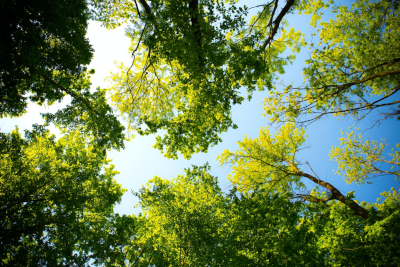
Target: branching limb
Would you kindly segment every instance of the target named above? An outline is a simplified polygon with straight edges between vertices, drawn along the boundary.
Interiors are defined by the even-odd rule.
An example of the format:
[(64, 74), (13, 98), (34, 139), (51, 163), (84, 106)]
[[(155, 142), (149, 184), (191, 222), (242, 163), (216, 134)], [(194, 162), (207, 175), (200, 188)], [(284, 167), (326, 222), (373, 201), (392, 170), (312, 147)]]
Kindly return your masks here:
[(295, 2), (294, 0), (288, 0), (286, 4), (277, 17), (273, 22), (274, 27), (272, 29), (271, 33), (267, 39), (264, 43), (261, 49), (264, 51), (268, 44), (270, 44), (276, 34), (279, 27), (280, 23), (283, 18), (289, 11), (289, 10)]

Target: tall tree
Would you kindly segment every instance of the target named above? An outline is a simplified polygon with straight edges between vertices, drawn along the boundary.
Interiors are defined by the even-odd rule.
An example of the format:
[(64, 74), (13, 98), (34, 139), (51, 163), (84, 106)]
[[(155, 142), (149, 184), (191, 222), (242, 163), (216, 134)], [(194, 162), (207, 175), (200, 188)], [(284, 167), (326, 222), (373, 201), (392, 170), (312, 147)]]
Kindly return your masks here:
[(257, 7), (263, 9), (247, 23), (244, 19), (248, 12), (248, 7), (238, 7), (231, 0), (227, 5), (222, 1), (146, 1), (112, 1), (108, 2), (94, 1), (94, 5), (99, 11), (95, 17), (111, 28), (126, 22), (132, 24), (127, 29), (127, 34), (132, 40), (131, 50), (133, 58), (131, 66), (120, 65), (121, 72), (112, 77), (114, 84), (110, 89), (112, 100), (120, 112), (128, 121), (131, 129), (145, 135), (155, 133), (160, 130), (165, 130), (166, 134), (157, 137), (155, 147), (163, 151), (166, 157), (177, 158), (179, 152), (186, 158), (197, 152), (206, 152), (210, 145), (214, 145), (221, 141), (219, 134), (226, 131), (231, 127), (236, 128), (231, 118), (231, 105), (241, 103), (245, 98), (239, 94), (240, 88), (245, 87), (250, 98), (253, 91), (272, 87), (272, 82), (277, 73), (283, 73), (283, 66), (294, 59), (293, 54), (286, 57), (281, 55), (288, 46), (296, 50), (300, 47), (300, 32), (288, 31), (283, 30), (278, 36), (280, 26), (285, 24), (284, 16), (296, 8), (302, 9), (303, 2), (275, 0)]
[(78, 131), (72, 131), (58, 140), (42, 127), (36, 126), (32, 132), (25, 131), (26, 139), (22, 138), (17, 129), (9, 134), (1, 133), (0, 138), (0, 187), (0, 207), (1, 211), (0, 240), (1, 245), (0, 254), (2, 264), (16, 266), (50, 265), (55, 266), (67, 264), (85, 264), (89, 255), (79, 254), (74, 249), (77, 243), (86, 239), (81, 230), (91, 222), (86, 219), (92, 216), (111, 216), (113, 212), (113, 205), (120, 200), (124, 191), (113, 177), (118, 173), (112, 165), (105, 167), (109, 162), (103, 154), (102, 149), (92, 145), (88, 145), (86, 140), (91, 137), (81, 135)]
[(369, 211), (344, 195), (332, 184), (319, 179), (318, 175), (305, 172), (300, 169), (301, 162), (297, 161), (296, 156), (302, 145), (305, 140), (305, 131), (294, 124), (284, 124), (276, 133), (274, 137), (271, 136), (268, 128), (260, 128), (260, 137), (253, 139), (245, 137), (242, 141), (238, 142), (239, 148), (234, 154), (228, 150), (224, 151), (219, 158), (221, 164), (230, 163), (233, 167), (233, 175), (227, 177), (235, 184), (238, 185), (240, 189), (249, 190), (258, 186), (265, 188), (270, 192), (274, 192), (281, 193), (298, 189), (305, 189), (304, 184), (301, 179), (305, 178), (328, 191), (328, 195), (323, 198), (316, 197), (312, 194), (298, 194), (297, 197), (311, 202), (321, 202), (325, 203), (334, 200), (339, 201), (353, 211), (355, 215), (361, 216), (366, 220), (369, 216)]
[(181, 175), (171, 181), (155, 177), (146, 184), (137, 194), (140, 200), (139, 204), (143, 211), (142, 220), (144, 220), (141, 228), (137, 233), (137, 246), (141, 250), (136, 250), (134, 255), (138, 257), (134, 262), (141, 261), (143, 265), (155, 264), (157, 266), (199, 266), (208, 265), (218, 258), (223, 251), (218, 246), (220, 225), (224, 224), (224, 199), (216, 178), (207, 173), (209, 166), (195, 167), (185, 170), (185, 175)]
[(307, 240), (312, 244), (312, 240), (317, 240), (313, 233), (306, 227), (296, 227), (301, 217), (304, 205), (300, 202), (294, 203), (289, 200), (291, 194), (267, 196), (264, 190), (256, 190), (250, 194), (243, 194), (239, 195), (235, 189), (228, 195), (224, 194), (218, 186), (217, 179), (206, 172), (210, 170), (208, 165), (200, 167), (195, 166), (191, 169), (186, 169), (184, 174), (170, 181), (155, 177), (136, 194), (139, 198), (139, 205), (144, 210), (130, 226), (136, 229), (130, 239), (123, 237), (119, 240), (126, 240), (126, 244), (121, 244), (121, 248), (110, 254), (99, 262), (108, 266), (147, 266), (151, 265), (160, 266), (265, 266), (273, 264), (317, 266), (318, 262), (323, 262), (324, 256), (317, 253), (317, 247), (312, 245), (304, 248), (303, 240)]
[(332, 114), (336, 116), (353, 115), (358, 121), (375, 109), (379, 112), (378, 123), (385, 119), (400, 115), (398, 107), (400, 102), (398, 94), (400, 87), (400, 22), (399, 18), (400, 12), (399, 4), (397, 0), (379, 1), (358, 0), (349, 8), (345, 6), (333, 6), (332, 11), (336, 14), (336, 19), (328, 22), (319, 22), (317, 31), (319, 35), (318, 44), (311, 43), (312, 54), (304, 71), (305, 84), (300, 87), (289, 85), (266, 100), (265, 107), (266, 114), (271, 115), (271, 121), (295, 121), (308, 124), (326, 115)]
[[(362, 258), (365, 266), (397, 266), (399, 241), (397, 237), (400, 232), (399, 192), (393, 189), (382, 194), (385, 199), (376, 204), (364, 203), (360, 204), (371, 212), (371, 217), (366, 220), (358, 216), (354, 216), (347, 206), (339, 201), (332, 201), (328, 203), (299, 200), (293, 192), (271, 193), (269, 188), (254, 187), (250, 192), (239, 193), (235, 186), (228, 194), (224, 194), (220, 189), (216, 178), (208, 174), (209, 165), (185, 170), (185, 174), (170, 181), (155, 177), (136, 194), (139, 198), (139, 206), (143, 208), (143, 213), (138, 216), (116, 216), (106, 223), (97, 224), (87, 232), (86, 253), (92, 255), (99, 266), (277, 266), (357, 266)], [(313, 190), (312, 195), (315, 199), (327, 196)]]

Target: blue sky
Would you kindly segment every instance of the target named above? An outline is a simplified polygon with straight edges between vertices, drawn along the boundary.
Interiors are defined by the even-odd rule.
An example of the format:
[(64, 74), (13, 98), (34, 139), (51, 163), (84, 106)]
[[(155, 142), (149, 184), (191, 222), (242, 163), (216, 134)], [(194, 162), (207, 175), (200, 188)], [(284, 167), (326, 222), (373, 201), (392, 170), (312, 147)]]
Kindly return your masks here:
[[(258, 137), (260, 127), (269, 126), (268, 118), (263, 118), (263, 99), (270, 94), (266, 91), (254, 93), (252, 100), (233, 107), (232, 112), (233, 121), (240, 127), (236, 130), (232, 129), (221, 135), (223, 142), (209, 150), (207, 154), (195, 154), (190, 161), (182, 159), (176, 160), (164, 158), (160, 152), (151, 147), (155, 144), (155, 136), (137, 136), (132, 140), (126, 143), (126, 149), (119, 151), (111, 151), (107, 154), (120, 173), (116, 178), (123, 187), (128, 189), (123, 198), (121, 204), (116, 207), (115, 212), (127, 214), (138, 213), (139, 209), (133, 209), (138, 200), (131, 194), (131, 190), (138, 191), (141, 186), (156, 175), (164, 179), (171, 179), (183, 173), (184, 168), (188, 168), (192, 165), (203, 165), (208, 161), (212, 168), (210, 174), (219, 177), (220, 187), (227, 192), (233, 185), (225, 178), (232, 170), (227, 166), (220, 167), (215, 158), (225, 149), (236, 151), (238, 141), (246, 135), (253, 138)], [(344, 194), (350, 191), (355, 191), (356, 198), (361, 201), (376, 201), (380, 192), (389, 190), (392, 186), (398, 188), (399, 184), (393, 177), (380, 177), (375, 179), (373, 185), (347, 185), (340, 176), (335, 176), (333, 171), (338, 165), (334, 162), (330, 162), (328, 153), (332, 146), (339, 145), (340, 129), (346, 130), (355, 123), (351, 118), (339, 119), (328, 117), (320, 120), (307, 127), (308, 138), (305, 144), (310, 147), (304, 150), (297, 159), (303, 162), (308, 161), (320, 178), (333, 184)], [(108, 30), (101, 28), (98, 22), (90, 22), (87, 35), (95, 51), (94, 58), (89, 67), (97, 70), (92, 79), (93, 88), (99, 86), (103, 88), (107, 87), (107, 82), (103, 80), (113, 71), (117, 71), (113, 61), (123, 62), (129, 65), (131, 58), (128, 49), (130, 42), (129, 38), (125, 37), (123, 27), (113, 30)], [(32, 123), (42, 123), (39, 112), (52, 112), (68, 103), (68, 98), (61, 103), (50, 107), (41, 107), (34, 105), (30, 105), (27, 114), (17, 119), (0, 119), (1, 132), (10, 132), (16, 125), (22, 130), (31, 128)], [(394, 119), (386, 122), (378, 128), (370, 129), (363, 134), (372, 140), (378, 140), (386, 138), (391, 148), (399, 139), (399, 122)], [(302, 69), (310, 51), (305, 48), (301, 51), (293, 65), (286, 67), (286, 74), (282, 75), (277, 82), (282, 81), (286, 84), (293, 83), (298, 85), (302, 83)], [(314, 30), (308, 25), (309, 17), (304, 16), (290, 15), (289, 24), (301, 30), (306, 34), (306, 39), (310, 40), (310, 35)], [(357, 125), (362, 130), (372, 126), (373, 114)], [(305, 165), (302, 171), (311, 172)], [(332, 18), (328, 14), (324, 19)], [(258, 5), (253, 0), (251, 5)], [(57, 131), (53, 128), (52, 132)]]

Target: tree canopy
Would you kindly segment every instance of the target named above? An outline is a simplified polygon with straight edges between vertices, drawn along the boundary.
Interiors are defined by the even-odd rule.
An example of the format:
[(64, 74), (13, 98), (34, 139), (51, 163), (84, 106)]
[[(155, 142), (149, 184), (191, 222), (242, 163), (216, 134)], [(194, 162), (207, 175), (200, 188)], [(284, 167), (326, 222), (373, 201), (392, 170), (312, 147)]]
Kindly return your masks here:
[[(396, 181), (400, 175), (400, 145), (385, 140), (385, 133), (374, 128), (387, 122), (398, 123), (400, 74), (400, 25), (398, 0), (378, 1), (357, 0), (353, 5), (337, 6), (333, 1), (313, 0), (271, 0), (259, 5), (249, 7), (236, 1), (202, 0), (123, 0), (61, 1), (43, 0), (32, 2), (22, 0), (1, 2), (0, 17), (5, 30), (0, 33), (0, 117), (22, 117), (30, 104), (51, 105), (70, 96), (71, 101), (54, 113), (43, 113), (44, 125), (33, 125), (33, 130), (20, 134), (18, 127), (8, 133), (0, 133), (0, 259), (2, 265), (15, 266), (362, 266), (397, 266), (399, 261), (400, 207), (398, 188), (387, 188), (376, 202), (358, 201), (354, 191), (343, 190), (331, 176), (338, 175), (347, 183), (366, 184), (379, 183), (381, 176)], [(221, 134), (237, 127), (232, 118), (232, 107), (252, 98), (256, 91), (269, 90), (264, 102), (264, 115), (271, 121), (269, 126), (262, 125), (258, 137), (244, 136), (235, 147), (221, 151), (217, 161), (231, 169), (229, 190), (222, 190), (208, 163), (185, 169), (183, 174), (170, 180), (156, 176), (132, 194), (138, 198), (139, 213), (130, 215), (113, 213), (125, 190), (116, 180), (118, 172), (107, 158), (107, 151), (123, 149), (128, 135), (156, 135), (155, 147), (168, 159), (189, 158), (222, 142)], [(91, 88), (91, 76), (95, 71), (87, 69), (94, 53), (86, 34), (89, 18), (101, 22), (104, 27), (113, 29), (125, 24), (125, 34), (131, 39), (131, 64), (118, 64), (119, 71), (109, 77), (109, 88)], [(350, 116), (359, 123), (345, 133), (327, 154), (338, 165), (332, 174), (320, 175), (321, 169), (315, 171), (304, 153), (310, 125), (334, 116)], [(303, 72), (304, 84), (298, 85), (285, 81), (283, 86), (278, 86), (277, 79), (305, 47), (311, 50)], [(308, 40), (304, 32), (289, 27), (288, 18), (309, 14), (316, 42)], [(377, 131), (382, 140), (371, 140), (366, 130)], [(56, 137), (46, 128), (55, 125), (62, 132)], [(328, 22), (321, 19), (328, 10), (333, 14)], [(364, 123), (369, 116), (374, 116), (370, 126)], [(322, 157), (317, 164), (325, 166)]]
[(47, 122), (54, 122), (56, 126), (63, 128), (71, 127), (76, 129), (79, 124), (79, 128), (97, 137), (97, 141), (107, 148), (123, 148), (124, 129), (114, 115), (105, 98), (105, 93), (98, 89), (96, 93), (90, 93), (90, 76), (95, 71), (86, 69), (91, 60), (93, 51), (85, 35), (90, 12), (86, 1), (49, 1), (5, 1), (1, 3), (0, 19), (4, 27), (0, 34), (0, 69), (1, 73), (0, 88), (0, 118), (21, 116), (26, 112), (28, 101), (35, 103), (51, 105), (55, 102), (64, 99), (68, 94), (72, 99), (72, 105), (54, 114), (48, 114), (46, 118)]
[(1, 40), (1, 66), (1, 103), (0, 116), (18, 116), (26, 111), (27, 103), (27, 93), (31, 93), (29, 97), (30, 101), (42, 104), (47, 100), (51, 103), (62, 98), (65, 93), (73, 95), (75, 90), (71, 88), (70, 78), (83, 72), (92, 57), (92, 51), (89, 41), (85, 38), (88, 16), (87, 4), (83, 0), (71, 1), (49, 1), (2, 1), (0, 15), (3, 28), (0, 34)]
[(55, 137), (41, 127), (36, 127), (33, 131), (25, 133), (26, 139), (22, 138), (18, 129), (9, 134), (0, 133), (1, 155), (0, 161), (1, 189), (0, 201), (1, 209), (1, 224), (0, 235), (2, 264), (20, 266), (76, 264), (81, 264), (85, 262), (87, 256), (74, 253), (75, 246), (86, 238), (83, 230), (86, 224), (91, 223), (87, 218), (94, 220), (98, 217), (111, 216), (113, 212), (113, 205), (120, 200), (124, 191), (113, 177), (118, 173), (112, 165), (106, 167), (110, 161), (106, 159), (101, 150), (92, 145), (88, 145), (85, 137), (81, 135), (76, 131), (72, 131), (56, 141)]
[(354, 3), (351, 8), (345, 6), (333, 7), (332, 12), (336, 13), (336, 19), (319, 23), (319, 42), (309, 44), (312, 54), (304, 71), (304, 77), (306, 82), (303, 86), (289, 85), (281, 92), (275, 94), (266, 100), (265, 107), (266, 114), (271, 115), (271, 121), (290, 121), (295, 120), (299, 122), (308, 123), (315, 121), (325, 115), (331, 114), (338, 116), (352, 115), (359, 120), (363, 118), (375, 109), (379, 110), (386, 106), (393, 107), (392, 110), (383, 112), (377, 122), (398, 115), (399, 100), (395, 95), (399, 89), (400, 60), (399, 33), (399, 10), (397, 1), (384, 1), (374, 2), (366, 0)]
[(277, 73), (283, 73), (283, 66), (294, 59), (294, 55), (282, 56), (286, 47), (290, 47), (295, 51), (299, 49), (301, 32), (283, 31), (276, 42), (272, 42), (284, 16), (299, 4), (288, 0), (281, 12), (276, 11), (280, 1), (273, 1), (264, 7), (262, 11), (247, 24), (243, 18), (248, 12), (248, 7), (237, 7), (232, 0), (226, 4), (222, 1), (154, 1), (150, 4), (143, 0), (139, 3), (121, 2), (95, 2), (95, 6), (101, 10), (95, 17), (111, 28), (126, 22), (130, 23), (126, 30), (127, 34), (132, 40), (132, 64), (128, 66), (120, 65), (121, 72), (111, 77), (114, 84), (111, 89), (112, 101), (129, 123), (131, 129), (145, 135), (165, 130), (167, 134), (157, 137), (155, 147), (163, 151), (166, 157), (176, 159), (179, 151), (185, 158), (190, 158), (194, 153), (207, 151), (210, 146), (221, 142), (220, 133), (236, 127), (231, 118), (231, 106), (242, 102), (245, 98), (239, 94), (240, 88), (246, 88), (250, 100), (253, 91), (272, 87), (272, 81)]

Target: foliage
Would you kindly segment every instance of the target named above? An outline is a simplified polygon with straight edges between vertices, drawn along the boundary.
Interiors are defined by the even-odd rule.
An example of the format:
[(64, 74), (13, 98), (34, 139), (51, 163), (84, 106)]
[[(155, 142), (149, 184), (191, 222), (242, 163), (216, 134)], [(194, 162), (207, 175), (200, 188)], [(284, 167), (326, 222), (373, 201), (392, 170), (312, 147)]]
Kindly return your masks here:
[(361, 219), (348, 212), (343, 204), (339, 202), (334, 202), (327, 205), (320, 203), (309, 203), (307, 208), (303, 213), (304, 217), (300, 221), (300, 226), (314, 233), (316, 238), (314, 241), (319, 252), (325, 255), (323, 265), (330, 266), (356, 266), (360, 265), (360, 260), (363, 259), (363, 266), (397, 266), (398, 256), (398, 248), (399, 242), (397, 237), (400, 231), (399, 202), (399, 191), (393, 189), (388, 192), (383, 192), (381, 195), (385, 197), (384, 201), (379, 204), (380, 198), (373, 204), (361, 203), (362, 206), (370, 210), (374, 215), (370, 219), (366, 220)]
[(298, 5), (289, 0), (278, 15), (278, 0), (262, 6), (262, 11), (246, 23), (244, 18), (248, 12), (248, 7), (238, 7), (231, 1), (225, 5), (222, 1), (152, 1), (149, 5), (145, 0), (141, 0), (139, 6), (135, 0), (135, 5), (126, 1), (110, 2), (94, 1), (94, 6), (103, 10), (94, 16), (108, 27), (113, 28), (124, 22), (132, 24), (125, 30), (132, 41), (131, 49), (133, 57), (131, 66), (120, 65), (120, 72), (112, 76), (113, 85), (110, 89), (112, 100), (122, 116), (126, 118), (131, 130), (135, 130), (142, 135), (152, 134), (165, 129), (166, 134), (157, 137), (155, 147), (163, 151), (166, 157), (176, 159), (179, 151), (186, 159), (196, 152), (206, 152), (209, 147), (221, 142), (219, 134), (236, 127), (231, 118), (231, 106), (242, 102), (244, 98), (239, 91), (243, 86), (247, 90), (249, 100), (253, 91), (272, 87), (272, 82), (277, 73), (284, 73), (283, 66), (294, 59), (294, 54), (286, 57), (280, 56), (288, 46), (297, 52), (300, 45), (300, 32), (282, 30), (281, 35), (273, 41), (280, 25), (285, 25), (284, 16)]
[[(396, 180), (400, 175), (399, 171), (400, 159), (399, 151), (398, 151), (400, 144), (396, 145), (397, 152), (394, 147), (389, 154), (390, 160), (386, 160), (384, 156), (384, 150), (387, 145), (383, 142), (378, 144), (376, 141), (368, 141), (363, 142), (361, 133), (357, 136), (353, 131), (349, 133), (346, 132), (346, 138), (340, 138), (341, 144), (340, 142), (341, 147), (336, 147), (331, 149), (330, 154), (331, 160), (334, 160), (338, 162), (338, 167), (337, 174), (343, 176), (347, 183), (357, 182), (358, 184), (362, 184), (368, 179), (384, 175), (394, 175)], [(388, 165), (392, 167), (389, 171)], [(368, 183), (372, 183), (370, 180)]]
[(70, 92), (71, 78), (83, 72), (92, 57), (92, 49), (85, 37), (87, 24), (88, 14), (87, 6), (85, 0), (63, 1), (46, 0), (38, 1), (2, 1), (0, 10), (1, 25), (3, 25), (0, 35), (1, 42), (0, 63), (1, 80), (0, 85), (0, 117), (7, 116), (21, 116), (26, 110), (28, 100), (42, 104), (47, 100), (49, 105), (55, 101), (62, 99), (65, 93), (72, 95), (78, 94), (80, 88), (73, 88), (77, 91)]
[(352, 5), (351, 10), (345, 6), (333, 6), (333, 12), (337, 14), (336, 19), (328, 22), (320, 22), (317, 31), (319, 35), (319, 44), (310, 43), (312, 53), (303, 74), (306, 81), (305, 85), (301, 87), (294, 87), (290, 85), (284, 88), (282, 92), (277, 92), (265, 100), (265, 115), (271, 115), (271, 121), (289, 121), (296, 120), (303, 123), (312, 122), (327, 114), (340, 115), (351, 115), (360, 120), (370, 113), (374, 108), (381, 112), (379, 121), (398, 115), (398, 110), (394, 109), (387, 111), (383, 107), (392, 107), (400, 103), (396, 94), (399, 90), (400, 38), (399, 4), (397, 0), (383, 1), (377, 1), (359, 0)]
[[(398, 0), (380, 1), (358, 0), (351, 8), (332, 6), (337, 19), (319, 23), (324, 9), (331, 6), (331, 1), (313, 0), (276, 0), (254, 7), (239, 7), (235, 1), (193, 0), (187, 1), (101, 0), (66, 2), (45, 0), (33, 3), (1, 3), (0, 19), (6, 27), (0, 42), (1, 47), (0, 116), (18, 116), (25, 112), (28, 98), (33, 102), (51, 104), (67, 95), (72, 97), (71, 104), (54, 114), (42, 114), (47, 125), (53, 123), (62, 130), (63, 137), (57, 140), (42, 126), (36, 126), (22, 138), (17, 129), (9, 134), (0, 133), (0, 252), (2, 264), (17, 266), (53, 265), (150, 266), (368, 266), (397, 266), (400, 230), (399, 191), (393, 188), (374, 203), (358, 202), (353, 192), (343, 194), (332, 184), (320, 179), (308, 163), (299, 161), (298, 156), (307, 137), (304, 125), (327, 115), (352, 115), (359, 121), (376, 108), (380, 114), (377, 124), (399, 114), (398, 110), (387, 111), (399, 103), (396, 97), (399, 90), (399, 4)], [(206, 152), (209, 147), (221, 142), (220, 134), (236, 126), (231, 118), (231, 107), (244, 101), (243, 88), (249, 100), (255, 90), (270, 90), (271, 96), (265, 100), (265, 115), (271, 116), (271, 122), (284, 121), (274, 133), (269, 127), (261, 128), (258, 138), (243, 137), (234, 153), (226, 149), (219, 157), (220, 164), (231, 164), (233, 171), (228, 178), (234, 186), (228, 195), (222, 191), (208, 164), (200, 167), (194, 166), (170, 181), (156, 176), (136, 193), (142, 213), (130, 216), (113, 214), (113, 205), (120, 200), (124, 190), (113, 179), (117, 173), (106, 157), (106, 150), (124, 148), (124, 130), (106, 101), (107, 92), (118, 111), (128, 122), (128, 130), (144, 135), (159, 133), (155, 145), (166, 157), (176, 159), (180, 153), (187, 159), (197, 152)], [(399, 176), (399, 144), (386, 156), (386, 142), (367, 140), (353, 131), (338, 140), (342, 143), (330, 151), (331, 160), (338, 161), (338, 172), (348, 183), (371, 183), (375, 177), (383, 175)], [(132, 65), (120, 65), (120, 72), (112, 75), (112, 88), (90, 91), (90, 74), (85, 67), (93, 55), (85, 36), (88, 17), (101, 21), (108, 29), (129, 23), (125, 34), (131, 38)], [(289, 85), (279, 92), (273, 82), (305, 43), (301, 33), (287, 28), (286, 17), (295, 11), (312, 15), (311, 23), (319, 33), (320, 44), (309, 44), (313, 51), (304, 71), (305, 85), (297, 88)], [(246, 23), (246, 18), (251, 8), (260, 8), (259, 12)], [(314, 188), (305, 188), (304, 180), (314, 182)]]
[(138, 220), (134, 215), (130, 216), (125, 215), (113, 214), (109, 216), (101, 216), (92, 213), (86, 215), (80, 229), (84, 237), (79, 240), (76, 250), (85, 255), (91, 258), (92, 265), (99, 266), (124, 266), (128, 263), (128, 259), (126, 253), (128, 247), (136, 235), (138, 228)]
[(1, 181), (0, 201), (1, 209), (1, 232), (0, 236), (2, 264), (18, 266), (50, 265), (54, 266), (66, 264), (83, 264), (88, 256), (74, 252), (74, 246), (86, 237), (81, 232), (81, 227), (85, 226), (85, 220), (87, 216), (110, 216), (113, 212), (113, 205), (120, 200), (124, 191), (114, 179), (117, 172), (112, 165), (106, 167), (109, 161), (103, 155), (102, 150), (92, 145), (87, 145), (86, 139), (77, 132), (72, 131), (58, 140), (42, 127), (36, 126), (32, 132), (25, 131), (26, 139), (22, 138), (17, 129), (9, 134), (1, 133), (0, 145), (1, 153), (0, 175)]
[(218, 158), (221, 164), (229, 163), (232, 167), (233, 171), (233, 175), (229, 175), (228, 179), (242, 191), (248, 191), (258, 187), (272, 191), (281, 193), (290, 188), (290, 183), (294, 183), (298, 187), (303, 187), (295, 170), (289, 163), (297, 164), (295, 161), (295, 155), (300, 150), (301, 146), (305, 140), (304, 136), (305, 130), (297, 128), (295, 124), (286, 124), (279, 129), (273, 138), (271, 135), (268, 128), (260, 128), (260, 137), (253, 139), (246, 137), (243, 140), (238, 142), (239, 148), (235, 153), (225, 150)]
[[(94, 93), (89, 92), (91, 84), (90, 79), (90, 73), (85, 72), (79, 75), (72, 77), (71, 80), (75, 88), (81, 88), (81, 99), (72, 98), (71, 103), (64, 108), (59, 110), (53, 114), (49, 113), (41, 114), (47, 125), (52, 123), (63, 131), (79, 131), (83, 135), (92, 137), (93, 141), (98, 148), (103, 148), (103, 150), (114, 148), (118, 150), (125, 147), (123, 142), (126, 138), (124, 132), (125, 127), (122, 126), (114, 114), (106, 99), (106, 91), (98, 87)], [(84, 102), (80, 100), (84, 98)], [(90, 105), (85, 104), (90, 102)]]
[(315, 244), (316, 238), (313, 232), (308, 231), (310, 228), (298, 226), (304, 211), (304, 204), (300, 202), (291, 202), (292, 193), (275, 194), (269, 195), (265, 189), (256, 189), (249, 193), (244, 193), (238, 194), (235, 187), (229, 195), (231, 201), (227, 207), (229, 211), (229, 218), (223, 227), (225, 242), (222, 244), (233, 251), (232, 260), (235, 263), (243, 263), (239, 266), (275, 266), (279, 265), (288, 266), (320, 266), (323, 261), (324, 254), (317, 252), (318, 248)]
[(233, 175), (227, 176), (235, 186), (237, 184), (242, 191), (247, 191), (259, 186), (268, 190), (267, 193), (275, 192), (280, 193), (298, 191), (296, 190), (306, 189), (301, 179), (305, 178), (328, 191), (329, 195), (322, 196), (323, 198), (317, 197), (313, 194), (300, 193), (295, 196), (304, 201), (326, 203), (333, 200), (338, 200), (353, 210), (355, 215), (361, 216), (366, 220), (369, 216), (369, 211), (359, 205), (348, 197), (344, 196), (335, 186), (327, 182), (323, 181), (310, 169), (314, 175), (305, 172), (300, 169), (301, 163), (297, 161), (295, 155), (301, 148), (302, 144), (305, 140), (304, 136), (305, 130), (296, 127), (295, 123), (288, 123), (281, 126), (272, 138), (267, 128), (260, 130), (260, 137), (254, 139), (246, 138), (238, 143), (240, 148), (234, 153), (226, 149), (219, 158), (220, 164), (230, 163), (233, 167)]
[(155, 177), (151, 180), (137, 193), (143, 213), (140, 218), (144, 221), (142, 227), (137, 233), (136, 247), (140, 247), (142, 251), (135, 251), (135, 262), (139, 260), (144, 265), (154, 264), (158, 266), (181, 266), (185, 265), (192, 266), (203, 266), (214, 261), (222, 251), (217, 245), (219, 241), (219, 227), (224, 221), (223, 205), (224, 201), (221, 191), (217, 184), (217, 179), (206, 172), (210, 168), (206, 165), (202, 167), (195, 167), (185, 170), (186, 174), (170, 181)]
[(96, 141), (105, 149), (114, 148), (119, 149), (124, 147), (124, 129), (114, 115), (105, 98), (105, 92), (99, 89), (94, 93), (90, 93), (90, 74), (94, 74), (94, 70), (86, 71), (86, 65), (90, 63), (93, 51), (85, 35), (89, 13), (86, 2), (81, 0), (71, 1), (58, 1), (47, 0), (43, 1), (2, 2), (0, 17), (3, 25), (7, 25), (0, 34), (1, 39), (0, 66), (1, 74), (0, 89), (0, 117), (9, 116), (13, 117), (20, 116), (26, 112), (28, 100), (34, 103), (51, 105), (56, 101), (60, 101), (68, 94), (72, 99), (71, 105), (55, 114), (46, 114), (47, 123), (54, 122), (56, 126), (66, 129), (73, 130), (79, 126), (81, 131), (96, 137)]
[[(226, 195), (220, 189), (216, 178), (207, 173), (210, 169), (208, 165), (185, 170), (185, 174), (170, 181), (155, 177), (136, 194), (139, 198), (139, 206), (143, 208), (143, 213), (138, 216), (116, 217), (107, 227), (93, 228), (90, 240), (98, 247), (96, 256), (100, 255), (101, 260), (95, 263), (104, 266), (232, 266), (358, 266), (360, 258), (365, 260), (365, 266), (396, 266), (398, 258), (398, 234), (400, 233), (399, 192), (393, 189), (381, 194), (386, 200), (374, 204), (360, 203), (363, 207), (369, 210), (371, 215), (367, 220), (353, 215), (351, 210), (344, 204), (338, 201), (332, 201), (328, 203), (295, 201), (292, 192), (270, 194), (266, 189), (256, 188), (250, 192), (239, 193), (235, 187)], [(324, 194), (313, 190), (312, 195), (317, 198), (324, 198)], [(352, 193), (347, 198), (352, 199)]]
[[(185, 174), (170, 181), (155, 177), (136, 194), (140, 200), (139, 204), (143, 211), (131, 225), (135, 227), (135, 233), (119, 252), (120, 257), (125, 261), (113, 261), (112, 255), (102, 263), (108, 266), (123, 266), (124, 264), (136, 266), (226, 266), (232, 264), (243, 266), (261, 266), (280, 263), (302, 263), (306, 266), (316, 266), (316, 248), (304, 250), (303, 238), (311, 241), (313, 234), (308, 232), (306, 228), (296, 228), (302, 209), (303, 204), (299, 202), (293, 203), (288, 199), (289, 194), (266, 196), (263, 190), (256, 191), (251, 194), (242, 194), (238, 196), (235, 188), (228, 196), (224, 195), (218, 185), (216, 178), (207, 173), (210, 169), (208, 165), (200, 167), (194, 166), (190, 169), (185, 170)], [(308, 258), (313, 258), (315, 263), (308, 263)]]

